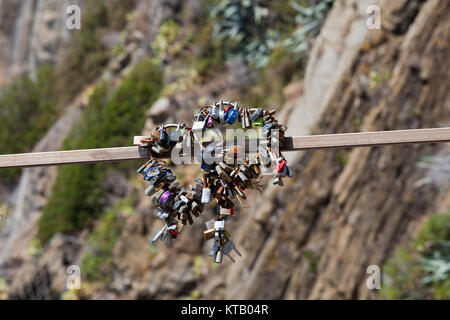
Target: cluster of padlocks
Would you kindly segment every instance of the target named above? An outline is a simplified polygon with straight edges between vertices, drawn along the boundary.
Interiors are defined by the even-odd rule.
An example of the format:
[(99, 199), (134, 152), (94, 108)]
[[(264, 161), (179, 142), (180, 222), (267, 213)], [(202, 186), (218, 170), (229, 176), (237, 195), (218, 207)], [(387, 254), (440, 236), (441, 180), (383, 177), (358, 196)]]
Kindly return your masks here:
[[(169, 246), (180, 233), (183, 225), (193, 224), (193, 217), (198, 217), (203, 211), (205, 206), (214, 199), (216, 203), (217, 218), (206, 223), (205, 240), (215, 240), (209, 256), (214, 256), (214, 262), (221, 263), (225, 254), (234, 262), (230, 253), (234, 250), (240, 256), (225, 227), (225, 222), (234, 215), (235, 200), (241, 202), (247, 198), (246, 193), (251, 189), (262, 190), (262, 185), (256, 181), (264, 169), (271, 168), (274, 163), (276, 173), (273, 184), (283, 185), (282, 178), (294, 175), (278, 149), (273, 147), (274, 144), (282, 145), (286, 126), (278, 124), (274, 117), (275, 110), (267, 111), (261, 108), (248, 108), (238, 107), (237, 103), (232, 103), (220, 101), (212, 105), (203, 107), (195, 116), (192, 128), (188, 128), (182, 123), (178, 124), (173, 132), (168, 133), (167, 126), (161, 125), (153, 130), (150, 137), (142, 140), (140, 146), (149, 150), (150, 159), (137, 170), (150, 185), (144, 192), (158, 208), (157, 216), (164, 221), (164, 225), (151, 240), (152, 244), (162, 239)], [(224, 148), (214, 161), (206, 161), (200, 152), (201, 168), (204, 176), (200, 179), (195, 178), (195, 184), (186, 189), (180, 186), (171, 170), (166, 167), (166, 162), (157, 159), (170, 151), (181, 141), (185, 147), (190, 148), (196, 140), (196, 133), (201, 133), (208, 128), (213, 128), (215, 124), (230, 124), (242, 123), (242, 128), (247, 129), (260, 126), (264, 139), (260, 142), (256, 152), (250, 155), (236, 146)]]

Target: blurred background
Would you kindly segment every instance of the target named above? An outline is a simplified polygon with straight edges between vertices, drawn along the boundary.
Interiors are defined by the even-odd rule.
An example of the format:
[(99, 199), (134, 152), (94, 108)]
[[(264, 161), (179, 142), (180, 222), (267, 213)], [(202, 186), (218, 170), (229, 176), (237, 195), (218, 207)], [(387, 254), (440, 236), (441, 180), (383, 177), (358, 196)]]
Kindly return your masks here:
[[(288, 127), (287, 135), (300, 135), (450, 126), (450, 1), (431, 0), (294, 0), (290, 1), (210, 0), (0, 0), (0, 154), (132, 145), (133, 135), (144, 135), (161, 122), (190, 121), (198, 106), (222, 99), (243, 105), (278, 109), (278, 119)], [(204, 222), (214, 217), (211, 206), (184, 231), (173, 248), (150, 245), (150, 238), (162, 225), (144, 192), (145, 182), (134, 172), (141, 162), (44, 167), (0, 171), (0, 299), (450, 299), (450, 153), (448, 144), (424, 144), (367, 148), (308, 151), (285, 154), (296, 175), (282, 188), (273, 186), (266, 178), (264, 193), (254, 192), (228, 225), (232, 238), (243, 256), (233, 264), (227, 259), (219, 266), (208, 257), (210, 246), (202, 237)], [(189, 185), (201, 170), (195, 166), (172, 167), (182, 184)], [(67, 289), (69, 265), (79, 265), (81, 272), (81, 289)], [(373, 264), (381, 269), (381, 289), (369, 289), (367, 268)], [(78, 5), (81, 14), (80, 29), (70, 29), (66, 23), (78, 13), (66, 13), (68, 5)], [(375, 28), (379, 17), (381, 29)]]

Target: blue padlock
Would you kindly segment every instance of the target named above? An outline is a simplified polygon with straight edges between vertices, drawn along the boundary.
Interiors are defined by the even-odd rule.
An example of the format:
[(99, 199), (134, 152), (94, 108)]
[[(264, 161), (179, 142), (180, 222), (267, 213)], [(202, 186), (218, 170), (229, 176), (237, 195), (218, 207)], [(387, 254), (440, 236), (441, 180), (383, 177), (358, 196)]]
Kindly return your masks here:
[(226, 123), (231, 124), (232, 124), (236, 121), (238, 114), (238, 110), (237, 110), (233, 108), (227, 113), (226, 118)]

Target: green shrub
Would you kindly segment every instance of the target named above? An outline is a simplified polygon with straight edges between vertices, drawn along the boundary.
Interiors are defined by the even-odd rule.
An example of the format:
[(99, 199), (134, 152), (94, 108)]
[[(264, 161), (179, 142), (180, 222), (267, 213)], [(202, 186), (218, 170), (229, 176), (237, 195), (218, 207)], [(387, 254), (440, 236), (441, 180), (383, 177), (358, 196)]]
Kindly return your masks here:
[[(14, 81), (4, 89), (0, 97), (0, 154), (17, 153), (29, 152), (55, 121), (59, 115), (60, 111), (57, 105), (57, 93), (55, 89), (56, 79), (53, 67), (46, 66), (38, 69), (35, 81), (23, 75)], [(19, 169), (0, 170), (0, 178), (3, 183), (15, 183), (21, 170)]]
[(113, 30), (118, 31), (122, 30), (126, 24), (126, 17), (134, 7), (135, 0), (110, 0), (108, 1), (87, 1), (81, 19), (81, 29), (73, 31), (74, 33), (59, 71), (60, 82), (59, 87), (65, 102), (69, 101), (87, 85), (99, 76), (108, 62), (109, 53), (106, 47), (102, 44), (101, 39), (102, 35), (107, 31)]
[(383, 267), (383, 283), (381, 293), (384, 296), (391, 299), (450, 299), (450, 212), (443, 214), (435, 215), (431, 217), (423, 229), (411, 244), (399, 248), (391, 259), (389, 259)]
[[(98, 87), (91, 96), (90, 101), (79, 123), (70, 134), (64, 145), (64, 149), (82, 149), (121, 146), (130, 145), (134, 135), (139, 134), (143, 127), (145, 119), (145, 112), (157, 98), (162, 87), (162, 81), (159, 70), (150, 62), (144, 59), (122, 83), (110, 98), (105, 84)], [(58, 177), (54, 185), (52, 195), (39, 221), (38, 236), (42, 243), (47, 242), (53, 234), (60, 232), (71, 233), (79, 230), (87, 226), (93, 218), (98, 217), (104, 208), (104, 191), (101, 186), (102, 182), (106, 177), (106, 170), (112, 168), (128, 172), (131, 168), (136, 166), (135, 161), (116, 164), (94, 164), (63, 166), (59, 168)]]

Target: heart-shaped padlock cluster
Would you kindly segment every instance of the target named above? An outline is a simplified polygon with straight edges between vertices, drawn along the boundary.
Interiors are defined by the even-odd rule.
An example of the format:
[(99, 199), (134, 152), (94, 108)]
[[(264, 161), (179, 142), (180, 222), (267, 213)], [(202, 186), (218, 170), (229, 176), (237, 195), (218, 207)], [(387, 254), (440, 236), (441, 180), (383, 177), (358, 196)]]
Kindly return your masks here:
[[(145, 193), (158, 207), (157, 216), (164, 221), (164, 225), (151, 240), (152, 244), (162, 239), (169, 246), (180, 233), (183, 225), (193, 224), (193, 217), (198, 217), (203, 211), (204, 207), (214, 199), (216, 203), (217, 218), (206, 223), (205, 240), (215, 240), (209, 256), (214, 256), (214, 262), (221, 263), (224, 254), (234, 261), (230, 254), (233, 249), (240, 255), (225, 228), (225, 222), (234, 216), (235, 199), (241, 202), (246, 199), (248, 190), (254, 189), (262, 191), (263, 185), (258, 181), (263, 170), (276, 173), (273, 184), (283, 185), (282, 178), (293, 175), (278, 147), (283, 145), (286, 126), (280, 125), (274, 117), (275, 110), (267, 111), (261, 108), (243, 108), (234, 103), (220, 101), (212, 105), (202, 107), (195, 116), (192, 128), (187, 127), (182, 123), (175, 125), (161, 125), (153, 130), (150, 137), (141, 140), (140, 148), (147, 149), (150, 159), (137, 170), (150, 184)], [(198, 135), (217, 126), (233, 125), (241, 123), (243, 129), (257, 129), (261, 136), (256, 151), (250, 154), (243, 148), (234, 145), (224, 149), (222, 141), (220, 152), (210, 161), (205, 161), (204, 152), (199, 153), (203, 178), (195, 178), (195, 184), (188, 189), (182, 188), (171, 170), (167, 168), (167, 163), (157, 159), (169, 154), (177, 145), (190, 152), (198, 142), (203, 152), (205, 150)], [(169, 127), (176, 129), (168, 132)]]

